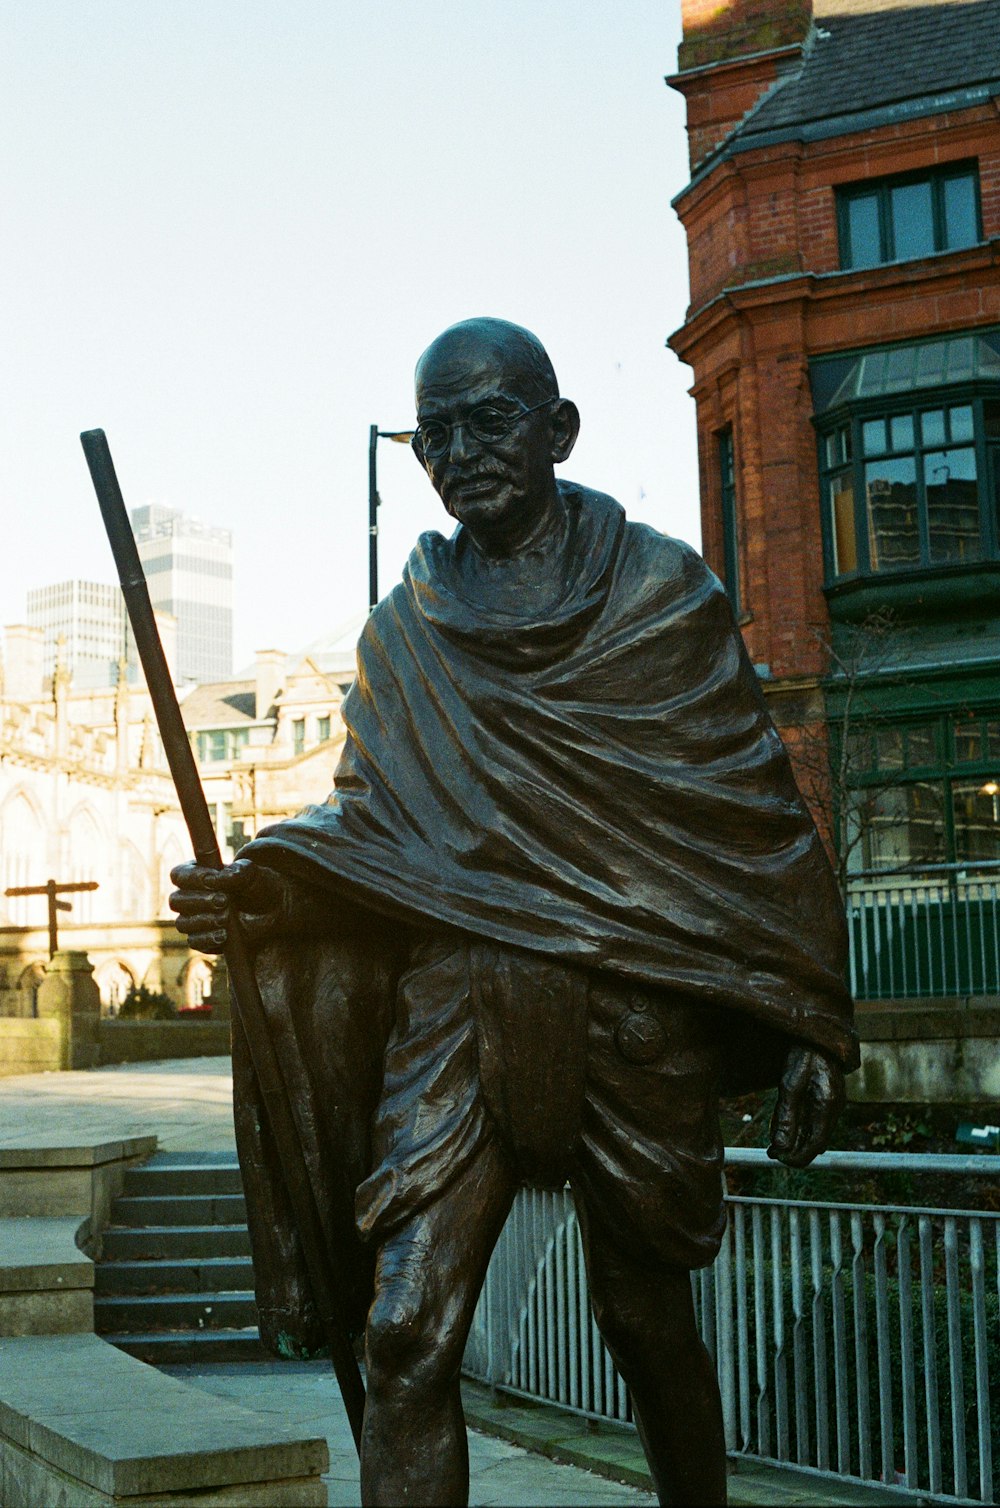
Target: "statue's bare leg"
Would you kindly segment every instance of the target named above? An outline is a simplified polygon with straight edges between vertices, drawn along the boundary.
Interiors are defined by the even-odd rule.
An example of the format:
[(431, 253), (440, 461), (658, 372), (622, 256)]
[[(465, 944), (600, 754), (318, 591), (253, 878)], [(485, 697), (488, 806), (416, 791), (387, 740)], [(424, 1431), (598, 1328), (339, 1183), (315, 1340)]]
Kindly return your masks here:
[(459, 1388), (459, 1373), (469, 1329), (491, 1254), (513, 1200), (517, 1183), (496, 1142), (489, 1142), (472, 1165), (449, 1186), (437, 1201), (388, 1238), (378, 1255), (375, 1296), (366, 1327), (365, 1352), (368, 1390), (361, 1454), (361, 1494), (364, 1505), (461, 1505), (468, 1502), (468, 1447)]
[(599, 1329), (630, 1391), (636, 1420), (660, 1502), (681, 1505), (723, 1505), (727, 1502), (725, 1446), (720, 1394), (714, 1366), (697, 1332), (689, 1272), (667, 1264), (645, 1264), (616, 1246), (611, 1235), (581, 1209), (581, 1220), (593, 1306)]

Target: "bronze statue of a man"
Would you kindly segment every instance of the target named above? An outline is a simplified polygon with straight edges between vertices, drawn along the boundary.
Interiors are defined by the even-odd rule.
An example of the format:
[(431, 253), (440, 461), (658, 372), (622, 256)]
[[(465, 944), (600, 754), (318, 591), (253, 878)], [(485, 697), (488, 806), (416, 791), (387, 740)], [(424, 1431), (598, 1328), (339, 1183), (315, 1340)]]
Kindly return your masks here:
[[(695, 1327), (689, 1272), (713, 1261), (724, 1229), (719, 1091), (780, 1085), (771, 1152), (801, 1166), (825, 1146), (857, 1051), (845, 978), (845, 923), (831, 871), (772, 724), (722, 587), (693, 550), (625, 517), (614, 499), (554, 477), (576, 442), (579, 420), (537, 338), (508, 322), (476, 318), (446, 330), (417, 363), (415, 450), (457, 528), (422, 536), (400, 582), (372, 613), (359, 643), (357, 679), (343, 706), (348, 737), (330, 800), (260, 833), (234, 865), (217, 874), (188, 864), (175, 871), (177, 925), (206, 953), (222, 949), (228, 905), (238, 906), (257, 949), (257, 968), (331, 1243), (350, 1258), (345, 1308), (364, 1337), (368, 1392), (362, 1452), (362, 1494), (366, 1504), (466, 1502), (469, 1470), (458, 1372), (490, 1255), (519, 1185), (574, 1188), (597, 1323), (630, 1390), (650, 1469), (664, 1501), (724, 1503), (725, 1458), (718, 1384)], [(238, 1034), (234, 1047), (237, 1135), (247, 1190), (262, 1335), (285, 1354), (316, 1343), (315, 1313), (257, 1087)]]

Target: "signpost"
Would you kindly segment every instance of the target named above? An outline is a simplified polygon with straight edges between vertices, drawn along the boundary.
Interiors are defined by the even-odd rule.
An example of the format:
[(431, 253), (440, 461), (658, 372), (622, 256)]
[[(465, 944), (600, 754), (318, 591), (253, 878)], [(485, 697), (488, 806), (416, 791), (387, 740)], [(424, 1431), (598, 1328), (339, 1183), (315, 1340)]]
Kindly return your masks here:
[(71, 903), (57, 899), (60, 894), (72, 892), (93, 891), (100, 887), (96, 881), (60, 883), (50, 878), (44, 885), (8, 887), (4, 893), (8, 897), (47, 895), (48, 901), (49, 957), (53, 958), (58, 949), (57, 922), (57, 912), (62, 911), (72, 911)]

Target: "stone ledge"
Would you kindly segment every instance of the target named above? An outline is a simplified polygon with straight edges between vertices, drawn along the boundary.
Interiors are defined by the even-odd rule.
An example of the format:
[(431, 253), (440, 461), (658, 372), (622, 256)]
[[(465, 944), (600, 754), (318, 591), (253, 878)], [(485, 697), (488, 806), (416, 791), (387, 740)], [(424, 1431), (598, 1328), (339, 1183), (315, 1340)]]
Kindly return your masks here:
[(29, 1145), (22, 1143), (16, 1147), (0, 1147), (0, 1172), (16, 1169), (36, 1169), (56, 1167), (91, 1167), (114, 1161), (150, 1156), (158, 1145), (157, 1137), (150, 1135), (133, 1137), (90, 1145), (67, 1146), (55, 1141), (36, 1139)]
[(0, 1250), (3, 1254), (0, 1270), (0, 1294), (38, 1290), (51, 1287), (89, 1289), (94, 1287), (94, 1264), (77, 1248), (76, 1237), (80, 1222), (76, 1216), (61, 1218), (0, 1218)]
[(0, 1499), (4, 1504), (66, 1502), (95, 1505), (163, 1503), (172, 1505), (241, 1502), (312, 1505), (325, 1503), (325, 1487), (319, 1478), (328, 1466), (328, 1448), (323, 1438), (304, 1438), (266, 1416), (203, 1393), (140, 1362), (91, 1335), (0, 1339), (0, 1441), (4, 1447)]

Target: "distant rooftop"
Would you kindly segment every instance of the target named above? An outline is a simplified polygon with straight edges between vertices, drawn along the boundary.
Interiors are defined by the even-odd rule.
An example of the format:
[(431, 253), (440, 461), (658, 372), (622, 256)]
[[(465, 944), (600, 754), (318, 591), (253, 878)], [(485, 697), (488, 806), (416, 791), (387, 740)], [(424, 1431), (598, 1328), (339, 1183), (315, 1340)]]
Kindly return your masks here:
[(256, 721), (256, 680), (242, 678), (229, 681), (192, 685), (181, 697), (184, 722), (190, 728), (225, 727)]

